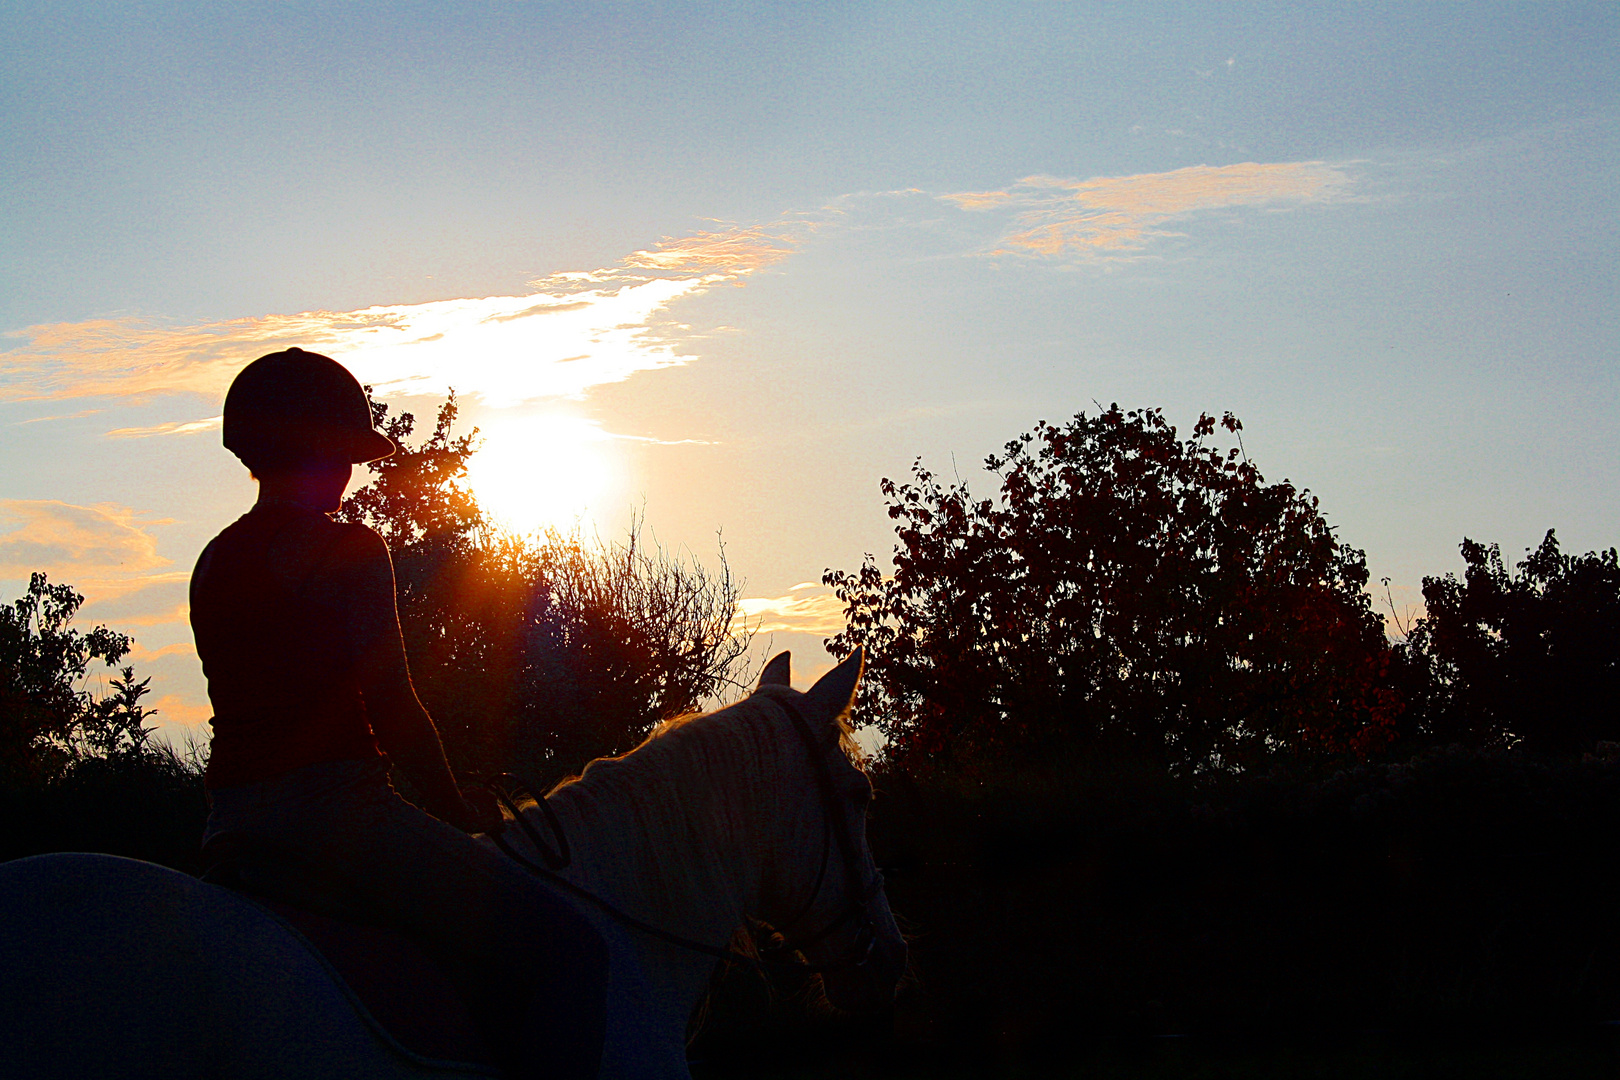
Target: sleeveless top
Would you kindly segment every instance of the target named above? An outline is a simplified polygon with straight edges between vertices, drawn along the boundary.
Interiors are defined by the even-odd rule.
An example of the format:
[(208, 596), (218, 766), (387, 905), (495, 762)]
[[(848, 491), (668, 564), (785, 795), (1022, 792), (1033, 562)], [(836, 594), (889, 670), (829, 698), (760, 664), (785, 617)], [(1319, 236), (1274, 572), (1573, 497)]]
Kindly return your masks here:
[(191, 579), (190, 617), (213, 708), (211, 751), (204, 782), (211, 789), (255, 783), (319, 762), (373, 759), (382, 756), (367, 717), (358, 674), (360, 651), (345, 595), (353, 588), (349, 557), (367, 537), (365, 525), (338, 524), (316, 509), (289, 504), (263, 502), (220, 533), (202, 552)]

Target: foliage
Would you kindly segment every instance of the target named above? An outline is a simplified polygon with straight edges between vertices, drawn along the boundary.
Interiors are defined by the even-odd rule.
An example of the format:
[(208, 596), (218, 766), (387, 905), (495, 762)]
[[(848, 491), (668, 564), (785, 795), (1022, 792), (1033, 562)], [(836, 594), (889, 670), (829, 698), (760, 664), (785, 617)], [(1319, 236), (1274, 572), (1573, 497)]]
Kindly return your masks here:
[(662, 718), (690, 710), (725, 690), (748, 649), (748, 638), (731, 633), (739, 587), (723, 560), (717, 573), (644, 545), (634, 525), (624, 542), (605, 545), (551, 531), (535, 538), (503, 534), (489, 526), (464, 481), (466, 462), (476, 450), (475, 434), (450, 438), (457, 408), (453, 397), (441, 405), (433, 432), (418, 448), (407, 444), (414, 422), (409, 413), (390, 419), (385, 405), (373, 405), (379, 424), (402, 445), (399, 453), (373, 465), (373, 482), (345, 501), (341, 518), (369, 523), (390, 541), (398, 580), (400, 614), (417, 689), (441, 731), (452, 762), (462, 772), (514, 771), (538, 780), (575, 771), (589, 758), (629, 750)]
[(407, 442), (415, 429), (415, 416), (407, 412), (390, 418), (387, 403), (372, 401), (373, 423), (394, 440), (399, 449), (391, 456), (368, 464), (372, 481), (345, 500), (338, 520), (363, 521), (377, 531), (396, 554), (407, 550), (419, 555), (425, 549), (464, 549), (472, 544), (485, 525), (485, 518), (465, 480), (466, 463), (476, 448), (477, 428), (456, 439), (449, 435), (459, 410), (453, 391), (439, 408), (432, 433), (416, 448)]
[[(1286, 482), (1268, 485), (1238, 446), (1224, 452), (1205, 444), (1217, 421), (1204, 415), (1184, 442), (1158, 410), (1122, 412), (1116, 404), (1093, 418), (1081, 413), (1062, 427), (1041, 423), (985, 463), (1001, 479), (1000, 499), (974, 501), (965, 483), (945, 485), (918, 461), (910, 483), (881, 482), (898, 537), (892, 577), (885, 577), (870, 554), (858, 573), (828, 571), (824, 579), (846, 606), (846, 627), (828, 646), (838, 656), (864, 644), (870, 664), (859, 711), (890, 738), (890, 753), (911, 762), (987, 762), (1059, 752), (1137, 757), (1175, 768), (1242, 767), (1286, 753), (1370, 754), (1391, 741), (1400, 707), (1385, 677), (1390, 652), (1366, 592), (1365, 556), (1337, 540), (1311, 496)], [(1242, 426), (1229, 412), (1220, 423), (1235, 436)]]
[(1513, 571), (1507, 570), (1498, 547), (1463, 539), (1464, 576), (1426, 577), (1422, 583), (1427, 612), (1414, 626), (1407, 646), (1425, 731), (1441, 741), (1522, 746), (1536, 752), (1565, 753), (1593, 749), (1598, 741), (1620, 739), (1620, 567), (1615, 549), (1576, 556), (1562, 554), (1552, 529)]
[(150, 680), (135, 681), (132, 668), (124, 667), (111, 680), (111, 692), (97, 699), (82, 685), (92, 661), (114, 666), (129, 653), (132, 639), (100, 625), (84, 634), (69, 625), (85, 599), (67, 584), (50, 585), (45, 574), (35, 572), (24, 595), (0, 610), (0, 784), (15, 786), (44, 783), (64, 776), (77, 763), (87, 758), (138, 757), (147, 751), (151, 729), (144, 724), (152, 712), (140, 704)]

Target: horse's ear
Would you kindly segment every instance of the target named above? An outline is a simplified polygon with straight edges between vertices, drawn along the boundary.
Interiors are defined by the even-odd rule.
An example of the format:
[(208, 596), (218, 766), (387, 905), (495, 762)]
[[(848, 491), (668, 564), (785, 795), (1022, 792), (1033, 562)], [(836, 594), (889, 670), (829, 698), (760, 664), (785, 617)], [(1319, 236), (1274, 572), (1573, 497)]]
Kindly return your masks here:
[(864, 666), (864, 648), (858, 647), (851, 655), (815, 683), (806, 696), (820, 712), (831, 718), (841, 715), (852, 705)]
[(762, 673), (758, 685), (762, 688), (769, 685), (791, 686), (791, 680), (790, 651), (783, 651), (771, 659), (765, 667)]

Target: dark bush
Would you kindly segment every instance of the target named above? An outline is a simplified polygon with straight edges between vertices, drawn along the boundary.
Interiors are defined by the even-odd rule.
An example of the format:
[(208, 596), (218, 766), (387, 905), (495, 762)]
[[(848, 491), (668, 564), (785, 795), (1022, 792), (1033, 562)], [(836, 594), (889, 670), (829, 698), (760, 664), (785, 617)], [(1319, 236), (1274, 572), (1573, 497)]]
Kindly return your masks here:
[(199, 842), (207, 811), (199, 763), (151, 739), (150, 710), (141, 705), (149, 680), (136, 680), (132, 668), (114, 669), (107, 692), (98, 697), (82, 687), (93, 662), (114, 666), (130, 651), (131, 639), (99, 625), (85, 634), (70, 625), (84, 599), (69, 585), (50, 585), (43, 574), (34, 573), (25, 596), (0, 609), (0, 860), (60, 850), (98, 851), (145, 859), (189, 871), (197, 868)]
[(1425, 577), (1423, 587), (1427, 614), (1414, 625), (1407, 648), (1414, 699), (1423, 732), (1433, 740), (1489, 745), (1523, 744), (1525, 750), (1558, 755), (1593, 750), (1598, 742), (1620, 740), (1620, 563), (1615, 549), (1576, 556), (1562, 554), (1552, 530), (1513, 572), (1506, 569), (1498, 546), (1463, 540), (1464, 576)]
[(733, 685), (748, 648), (749, 635), (732, 633), (739, 587), (722, 560), (717, 574), (644, 546), (634, 527), (625, 542), (605, 545), (553, 532), (537, 537), (505, 536), (489, 526), (464, 482), (466, 461), (476, 450), (476, 434), (450, 437), (457, 409), (453, 397), (440, 408), (433, 432), (415, 448), (409, 444), (415, 421), (409, 412), (390, 419), (385, 405), (374, 405), (375, 418), (402, 448), (392, 457), (372, 464), (373, 481), (345, 501), (341, 518), (369, 523), (389, 541), (395, 563), (401, 618), (417, 690), (439, 727), (452, 763), (462, 773), (516, 772), (539, 784), (578, 770), (589, 758), (630, 750), (659, 719), (694, 709)]
[(108, 757), (139, 757), (146, 752), (151, 729), (144, 722), (152, 713), (140, 704), (149, 680), (135, 681), (132, 667), (118, 669), (110, 681), (111, 691), (98, 699), (82, 687), (88, 670), (94, 662), (113, 667), (129, 653), (132, 639), (100, 625), (85, 634), (70, 625), (85, 598), (67, 584), (50, 585), (45, 574), (35, 572), (24, 595), (0, 609), (0, 787), (41, 785), (66, 777), (81, 760)]

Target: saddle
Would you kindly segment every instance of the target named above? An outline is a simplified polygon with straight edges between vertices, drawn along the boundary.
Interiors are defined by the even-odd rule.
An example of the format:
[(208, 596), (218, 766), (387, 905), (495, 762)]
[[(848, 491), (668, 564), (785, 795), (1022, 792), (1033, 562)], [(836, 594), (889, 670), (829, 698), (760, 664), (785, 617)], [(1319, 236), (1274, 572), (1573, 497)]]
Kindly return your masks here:
[(206, 853), (212, 862), (201, 880), (243, 894), (294, 932), (324, 961), (347, 991), (358, 1010), (379, 1029), (410, 1054), (440, 1062), (460, 1062), (501, 1074), (501, 1059), (476, 1022), (475, 995), (465, 980), (430, 957), (420, 946), (396, 930), (365, 921), (339, 887), (307, 862), (286, 851), (246, 845), (223, 836), (211, 841)]

